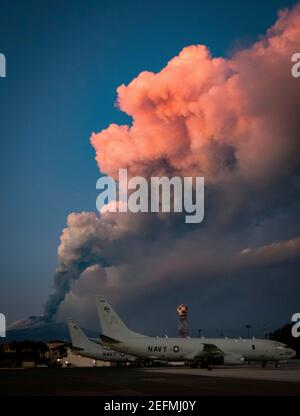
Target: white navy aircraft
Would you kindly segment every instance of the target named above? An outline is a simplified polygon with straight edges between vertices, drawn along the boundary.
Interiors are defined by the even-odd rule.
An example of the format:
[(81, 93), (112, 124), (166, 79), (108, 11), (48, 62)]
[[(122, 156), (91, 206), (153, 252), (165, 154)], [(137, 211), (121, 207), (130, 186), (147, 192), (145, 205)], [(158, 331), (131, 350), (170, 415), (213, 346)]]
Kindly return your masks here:
[(101, 345), (95, 341), (90, 339), (86, 336), (82, 330), (78, 325), (73, 319), (68, 319), (68, 325), (71, 338), (72, 342), (72, 351), (75, 355), (79, 355), (85, 357), (91, 358), (97, 360), (116, 362), (124, 362), (135, 361), (135, 357), (129, 356), (122, 352), (118, 352), (107, 347)]
[(212, 369), (214, 365), (239, 365), (249, 361), (260, 361), (264, 366), (268, 361), (275, 362), (278, 368), (279, 362), (287, 360), (295, 355), (295, 351), (289, 348), (284, 344), (274, 341), (263, 339), (241, 339), (177, 338), (162, 338), (150, 337), (131, 331), (123, 322), (107, 301), (103, 296), (97, 296), (97, 306), (102, 329), (102, 334), (101, 339), (103, 344), (119, 352), (130, 354), (145, 360), (187, 361), (192, 367), (200, 366), (203, 368)]

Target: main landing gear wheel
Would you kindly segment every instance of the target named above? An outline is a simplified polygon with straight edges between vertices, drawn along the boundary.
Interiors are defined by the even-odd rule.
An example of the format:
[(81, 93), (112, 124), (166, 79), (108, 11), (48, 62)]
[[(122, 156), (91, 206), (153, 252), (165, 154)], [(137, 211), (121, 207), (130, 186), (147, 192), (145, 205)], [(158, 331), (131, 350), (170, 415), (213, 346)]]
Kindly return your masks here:
[(267, 364), (267, 361), (263, 361), (262, 364), (262, 368), (265, 368)]

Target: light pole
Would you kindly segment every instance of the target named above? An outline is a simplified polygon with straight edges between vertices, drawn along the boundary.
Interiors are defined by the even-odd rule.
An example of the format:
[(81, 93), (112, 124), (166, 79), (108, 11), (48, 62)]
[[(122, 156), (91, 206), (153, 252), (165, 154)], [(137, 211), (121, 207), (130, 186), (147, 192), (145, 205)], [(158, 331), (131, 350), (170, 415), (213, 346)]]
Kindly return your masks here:
[(250, 332), (251, 326), (252, 325), (248, 324), (244, 326), (247, 328), (248, 337), (250, 340)]

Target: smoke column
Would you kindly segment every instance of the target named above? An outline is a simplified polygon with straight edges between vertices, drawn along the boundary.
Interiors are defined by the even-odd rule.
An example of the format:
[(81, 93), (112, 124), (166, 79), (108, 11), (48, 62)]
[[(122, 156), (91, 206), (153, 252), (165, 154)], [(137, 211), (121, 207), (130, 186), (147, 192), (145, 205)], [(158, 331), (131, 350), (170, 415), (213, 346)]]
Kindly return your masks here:
[[(208, 189), (215, 190), (225, 182), (231, 191), (227, 200), (238, 200), (235, 190), (249, 185), (253, 191), (262, 187), (270, 187), (282, 178), (295, 172), (299, 165), (300, 155), (298, 142), (300, 135), (299, 111), (300, 105), (300, 83), (291, 77), (291, 56), (296, 51), (300, 51), (300, 5), (290, 10), (281, 11), (274, 26), (269, 29), (264, 37), (250, 48), (238, 52), (229, 59), (212, 57), (205, 45), (194, 45), (185, 48), (158, 73), (142, 72), (128, 86), (122, 85), (117, 89), (117, 102), (120, 109), (133, 118), (130, 126), (112, 124), (106, 129), (92, 135), (91, 142), (95, 150), (97, 163), (101, 172), (117, 178), (119, 168), (127, 168), (130, 175), (157, 175), (172, 171), (179, 175), (192, 176), (204, 176)], [(54, 277), (54, 293), (50, 295), (45, 308), (46, 319), (53, 319), (72, 284), (88, 266), (99, 264), (104, 266), (126, 264), (126, 249), (129, 257), (130, 240), (140, 238), (143, 245), (145, 221), (138, 214), (134, 218), (129, 214), (104, 214), (100, 216), (94, 213), (85, 212), (69, 214), (58, 251), (59, 266)], [(156, 231), (159, 236), (162, 230), (158, 226)], [(174, 231), (170, 240), (174, 242)]]

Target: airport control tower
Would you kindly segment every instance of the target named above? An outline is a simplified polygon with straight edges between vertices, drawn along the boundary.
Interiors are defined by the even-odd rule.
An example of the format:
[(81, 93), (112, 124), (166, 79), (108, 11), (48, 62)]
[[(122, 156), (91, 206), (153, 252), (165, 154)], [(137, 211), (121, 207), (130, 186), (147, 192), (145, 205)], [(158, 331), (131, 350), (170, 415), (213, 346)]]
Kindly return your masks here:
[(188, 337), (188, 333), (187, 318), (188, 308), (186, 305), (182, 304), (177, 307), (177, 311), (179, 315), (179, 336), (184, 338)]

